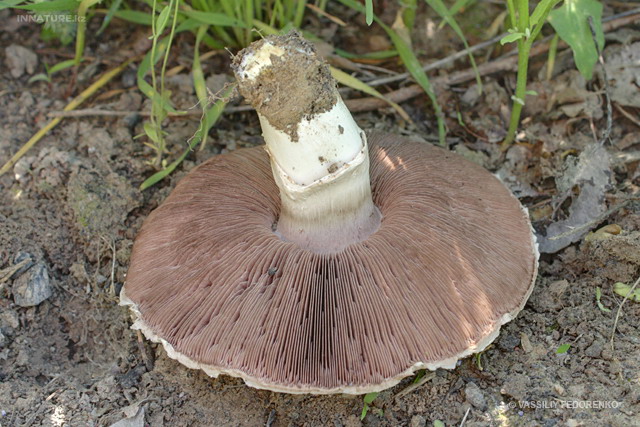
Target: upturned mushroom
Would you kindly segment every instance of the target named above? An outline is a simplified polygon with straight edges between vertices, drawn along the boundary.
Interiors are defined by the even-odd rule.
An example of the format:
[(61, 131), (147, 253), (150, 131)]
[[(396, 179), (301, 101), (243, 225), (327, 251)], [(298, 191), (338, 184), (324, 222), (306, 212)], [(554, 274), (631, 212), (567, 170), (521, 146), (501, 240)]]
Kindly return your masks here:
[(340, 97), (326, 64), (316, 56), (313, 46), (295, 33), (263, 39), (240, 52), (232, 64), (241, 94), (256, 108), (267, 146), (238, 150), (211, 158), (184, 177), (163, 204), (149, 215), (135, 241), (126, 283), (121, 294), (122, 303), (130, 306), (136, 318), (132, 328), (141, 330), (148, 339), (162, 344), (170, 357), (212, 376), (224, 374), (240, 377), (250, 386), (287, 393), (366, 393), (389, 388), (418, 369), (454, 368), (459, 359), (484, 349), (497, 337), (500, 328), (521, 310), (533, 288), (537, 270), (537, 248), (526, 210), (501, 182), (485, 169), (443, 149), (382, 133), (365, 133), (357, 126)]

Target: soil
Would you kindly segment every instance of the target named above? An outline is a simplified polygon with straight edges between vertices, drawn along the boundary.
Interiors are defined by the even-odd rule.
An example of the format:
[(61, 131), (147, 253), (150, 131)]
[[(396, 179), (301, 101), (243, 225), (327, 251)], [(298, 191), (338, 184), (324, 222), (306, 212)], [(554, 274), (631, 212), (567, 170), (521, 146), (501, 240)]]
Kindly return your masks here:
[[(608, 208), (588, 229), (617, 224), (615, 233), (597, 232), (554, 253), (541, 256), (538, 282), (525, 308), (480, 356), (463, 359), (455, 370), (438, 370), (424, 381), (408, 378), (377, 396), (362, 421), (363, 396), (312, 396), (284, 394), (252, 389), (233, 377), (212, 378), (169, 359), (162, 347), (143, 341), (130, 327), (129, 310), (118, 305), (117, 295), (125, 279), (132, 243), (143, 221), (190, 169), (215, 154), (261, 144), (258, 121), (253, 112), (226, 114), (212, 130), (206, 148), (194, 151), (169, 178), (143, 192), (137, 188), (155, 169), (148, 164), (154, 153), (134, 136), (142, 133), (142, 118), (137, 115), (66, 118), (21, 159), (8, 174), (0, 176), (0, 426), (110, 425), (124, 419), (127, 426), (426, 426), (440, 419), (445, 425), (588, 426), (640, 426), (640, 304), (613, 293), (614, 282), (634, 283), (640, 274), (640, 206), (638, 202), (640, 133), (636, 124), (615, 108), (611, 132), (606, 191), (597, 200)], [(558, 181), (569, 169), (566, 160), (584, 153), (607, 126), (600, 82), (576, 82), (571, 55), (559, 53), (553, 80), (536, 86), (541, 101), (527, 104), (520, 141), (501, 157), (498, 143), (504, 135), (514, 76), (487, 76), (482, 96), (473, 85), (438, 90), (449, 128), (448, 147), (497, 173), (530, 210), (535, 229), (543, 235), (549, 224), (572, 215), (570, 209), (583, 184), (569, 186), (569, 194), (558, 194)], [(125, 58), (148, 47), (148, 33), (115, 21), (101, 38), (94, 35), (100, 21), (90, 21), (86, 57), (91, 58), (73, 81), (70, 74), (58, 73), (51, 82), (28, 82), (29, 76), (72, 55), (73, 47), (52, 47), (41, 41), (34, 23), (3, 28), (0, 32), (0, 159), (1, 165), (49, 120), (48, 113), (62, 110), (74, 94)], [(415, 123), (401, 122), (391, 109), (356, 115), (359, 125), (434, 142), (435, 121), (426, 96), (402, 104)], [(148, 111), (149, 105), (135, 87), (135, 66), (131, 67), (83, 106), (126, 111)], [(188, 73), (194, 38), (180, 36), (171, 66), (187, 65), (167, 80), (177, 108), (188, 108), (197, 104)], [(199, 125), (196, 117), (167, 120), (169, 161), (178, 157)], [(354, 45), (365, 29), (338, 29), (314, 17), (309, 25), (326, 25), (315, 33), (343, 47)], [(24, 307), (16, 304), (17, 282), (37, 281), (52, 293), (36, 306)], [(229, 55), (223, 51), (207, 60), (205, 72), (214, 87), (229, 76)], [(544, 68), (533, 61), (531, 79), (543, 82)], [(21, 49), (4, 49), (14, 43), (37, 54), (37, 63)], [(32, 273), (39, 264), (46, 267), (48, 279)], [(429, 16), (418, 15), (432, 27), (438, 26)], [(9, 23), (11, 12), (3, 10), (0, 19)], [(631, 36), (609, 43), (631, 43)], [(453, 41), (454, 35), (445, 31), (441, 37)], [(617, 100), (619, 107), (636, 111)], [(359, 97), (350, 90), (343, 95)]]
[[(298, 142), (297, 125), (304, 117), (317, 115), (329, 111), (336, 103), (337, 92), (335, 82), (328, 67), (320, 58), (316, 57), (313, 44), (305, 40), (298, 31), (293, 31), (283, 36), (270, 36), (243, 50), (234, 58), (233, 66), (239, 83), (238, 88), (240, 92), (273, 127), (291, 136), (293, 142)], [(260, 78), (259, 82), (248, 74), (258, 66)], [(295, 89), (297, 97), (287, 95)], [(266, 52), (272, 52), (268, 58), (264, 58)]]

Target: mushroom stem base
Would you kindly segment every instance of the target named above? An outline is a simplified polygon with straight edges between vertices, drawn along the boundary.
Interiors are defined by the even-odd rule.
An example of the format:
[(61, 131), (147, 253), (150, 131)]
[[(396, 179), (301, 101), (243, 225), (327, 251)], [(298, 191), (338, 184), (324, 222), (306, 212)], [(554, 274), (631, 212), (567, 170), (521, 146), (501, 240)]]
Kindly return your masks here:
[(272, 166), (276, 183), (280, 189), (281, 199), (281, 212), (275, 232), (283, 240), (293, 242), (302, 248), (318, 253), (335, 253), (354, 243), (363, 241), (378, 230), (382, 216), (378, 208), (373, 204), (370, 181), (368, 148), (365, 141), (362, 149), (355, 158), (336, 171), (309, 185), (298, 185), (287, 179), (272, 158)]

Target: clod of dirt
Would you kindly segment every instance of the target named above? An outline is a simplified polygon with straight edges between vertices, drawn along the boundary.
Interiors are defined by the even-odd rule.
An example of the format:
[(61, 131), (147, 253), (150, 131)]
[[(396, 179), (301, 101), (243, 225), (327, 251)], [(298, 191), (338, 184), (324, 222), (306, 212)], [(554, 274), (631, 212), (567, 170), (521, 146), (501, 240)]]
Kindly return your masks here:
[[(234, 58), (232, 66), (237, 79), (239, 91), (273, 127), (290, 135), (293, 141), (297, 141), (297, 126), (303, 117), (319, 114), (331, 110), (339, 96), (328, 66), (317, 56), (315, 47), (300, 36), (295, 30), (286, 35), (269, 37), (243, 50)], [(247, 65), (265, 44), (273, 46), (273, 51), (281, 54), (270, 54), (270, 64), (261, 66), (259, 79), (251, 79), (246, 71), (253, 67)], [(290, 98), (289, 93), (300, 94), (295, 98)], [(267, 63), (262, 57), (260, 63)]]
[(37, 55), (32, 51), (24, 47), (14, 44), (12, 44), (5, 49), (5, 60), (6, 64), (10, 70), (11, 75), (15, 78), (21, 77), (25, 72), (30, 75), (34, 72), (38, 62)]
[(44, 263), (39, 262), (25, 273), (19, 276), (14, 282), (12, 288), (12, 292), (15, 303), (22, 307), (30, 307), (35, 306), (41, 303), (52, 295), (52, 290), (47, 267)]
[(465, 396), (467, 401), (475, 408), (480, 410), (484, 410), (487, 406), (486, 400), (482, 392), (478, 386), (474, 383), (470, 381), (465, 388)]
[(129, 212), (139, 206), (141, 197), (139, 191), (123, 178), (113, 172), (105, 176), (93, 171), (82, 170), (72, 175), (67, 185), (67, 201), (75, 215), (77, 228), (86, 236), (111, 235), (124, 228), (124, 223)]
[(640, 264), (640, 232), (635, 231), (631, 232), (626, 232), (616, 235), (612, 235), (608, 238), (584, 243), (582, 247), (585, 253), (584, 260), (582, 264), (586, 270), (596, 271), (599, 277), (607, 278), (613, 281), (629, 282), (637, 278), (637, 271)]

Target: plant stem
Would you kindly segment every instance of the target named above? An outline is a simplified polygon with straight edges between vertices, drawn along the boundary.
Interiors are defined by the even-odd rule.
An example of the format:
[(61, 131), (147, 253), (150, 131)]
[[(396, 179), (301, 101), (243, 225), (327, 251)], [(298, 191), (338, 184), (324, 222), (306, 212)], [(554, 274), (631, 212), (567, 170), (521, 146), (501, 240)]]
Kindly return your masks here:
[(528, 70), (529, 54), (531, 47), (529, 40), (518, 40), (518, 67), (516, 87), (509, 128), (507, 134), (507, 136), (502, 144), (502, 148), (505, 149), (512, 143), (515, 137), (526, 95), (527, 75)]
[[(535, 37), (531, 37), (529, 26), (529, 4), (528, 0), (516, 0), (515, 9), (511, 1), (508, 2), (508, 8), (512, 23), (517, 20), (517, 31), (528, 35), (517, 40), (518, 50), (518, 67), (516, 88), (516, 92), (513, 99), (513, 104), (509, 127), (506, 137), (502, 144), (502, 150), (508, 148), (515, 138), (520, 119), (521, 112), (525, 101), (529, 55), (534, 38)], [(517, 12), (518, 17), (513, 16)]]

